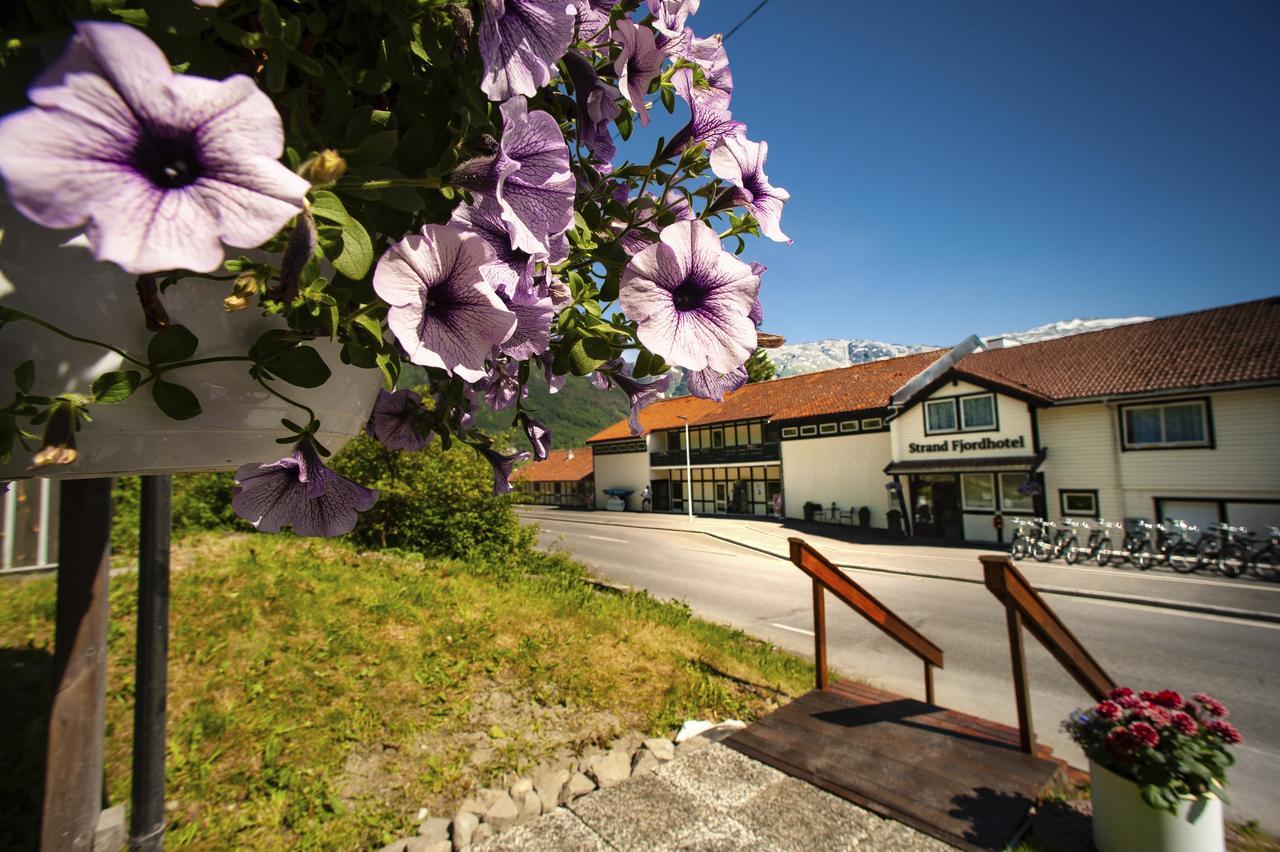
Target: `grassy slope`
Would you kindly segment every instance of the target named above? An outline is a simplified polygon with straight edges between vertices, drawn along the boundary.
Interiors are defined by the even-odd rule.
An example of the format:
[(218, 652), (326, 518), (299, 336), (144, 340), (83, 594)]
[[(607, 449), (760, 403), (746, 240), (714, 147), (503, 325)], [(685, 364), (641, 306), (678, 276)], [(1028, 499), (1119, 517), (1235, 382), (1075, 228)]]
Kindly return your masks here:
[[(631, 728), (663, 733), (690, 717), (753, 717), (780, 696), (805, 690), (812, 677), (811, 665), (729, 629), (690, 618), (687, 608), (642, 596), (606, 594), (581, 581), (580, 568), (559, 557), (531, 557), (531, 563), (490, 569), (387, 553), (362, 553), (341, 542), (235, 534), (188, 537), (175, 551), (172, 603), (169, 750), (170, 845), (206, 848), (375, 847), (414, 830), (413, 815), (423, 804), (438, 814), (471, 789), (546, 758), (551, 752), (577, 750)], [(0, 670), (12, 698), (0, 704), (0, 722), (11, 735), (0, 753), (0, 846), (26, 847), (39, 805), (44, 706), (52, 640), (53, 580), (10, 581), (0, 598)], [(106, 775), (110, 801), (128, 801), (136, 579), (113, 577)]]

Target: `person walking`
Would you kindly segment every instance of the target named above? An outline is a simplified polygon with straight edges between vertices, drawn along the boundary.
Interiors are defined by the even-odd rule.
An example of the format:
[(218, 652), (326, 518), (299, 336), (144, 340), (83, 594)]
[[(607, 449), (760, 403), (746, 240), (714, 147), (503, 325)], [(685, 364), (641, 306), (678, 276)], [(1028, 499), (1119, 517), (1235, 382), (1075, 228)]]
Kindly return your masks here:
[(641, 494), (642, 502), (642, 512), (650, 512), (652, 507), (652, 488), (647, 484), (643, 489)]

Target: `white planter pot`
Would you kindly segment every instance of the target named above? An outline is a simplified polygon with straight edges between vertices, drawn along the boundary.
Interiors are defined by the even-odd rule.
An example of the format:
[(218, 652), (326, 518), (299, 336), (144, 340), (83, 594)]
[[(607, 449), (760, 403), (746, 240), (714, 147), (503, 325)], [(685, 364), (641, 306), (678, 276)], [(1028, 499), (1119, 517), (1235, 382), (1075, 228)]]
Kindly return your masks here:
[(1094, 843), (1099, 852), (1221, 852), (1225, 847), (1223, 807), (1221, 800), (1213, 795), (1183, 801), (1175, 815), (1150, 807), (1143, 801), (1137, 784), (1090, 760), (1091, 791)]
[[(306, 414), (271, 395), (248, 376), (248, 362), (225, 362), (178, 369), (165, 377), (194, 391), (204, 413), (182, 422), (169, 419), (153, 405), (149, 384), (124, 403), (90, 406), (92, 420), (77, 434), (78, 460), (72, 465), (43, 467), (35, 476), (78, 477), (141, 473), (152, 474), (233, 469), (244, 463), (275, 461), (289, 450), (274, 440), (287, 434), (280, 422), (283, 417), (305, 425)], [(144, 357), (151, 334), (146, 330), (133, 276), (112, 264), (95, 261), (83, 236), (45, 229), (27, 220), (0, 200), (0, 303), (52, 322), (72, 334), (108, 342), (139, 358)], [(13, 400), (13, 369), (28, 358), (36, 365), (35, 394), (89, 393), (91, 381), (103, 372), (122, 368), (122, 358), (99, 347), (75, 343), (25, 321), (0, 328), (0, 405)], [(262, 318), (255, 306), (230, 314), (221, 306), (231, 284), (190, 278), (168, 289), (161, 298), (173, 323), (187, 326), (200, 340), (196, 358), (243, 354), (262, 332), (285, 325), (280, 318)], [(337, 345), (321, 339), (313, 343), (334, 374), (321, 388), (302, 389), (277, 381), (277, 390), (311, 407), (321, 422), (320, 441), (335, 452), (363, 427), (381, 382), (380, 373), (341, 364)], [(0, 467), (0, 480), (31, 476), (30, 455), (18, 445), (10, 462)]]

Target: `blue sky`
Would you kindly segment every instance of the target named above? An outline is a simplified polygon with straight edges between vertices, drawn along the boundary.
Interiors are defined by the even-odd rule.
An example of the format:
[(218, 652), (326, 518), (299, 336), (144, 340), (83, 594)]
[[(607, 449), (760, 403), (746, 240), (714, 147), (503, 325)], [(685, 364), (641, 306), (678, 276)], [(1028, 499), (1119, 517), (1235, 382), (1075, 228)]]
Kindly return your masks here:
[[(748, 125), (749, 138), (769, 141), (769, 178), (793, 194), (781, 221), (794, 246), (752, 241), (746, 257), (767, 264), (764, 289), (767, 328), (797, 342), (830, 337), (866, 337), (899, 342), (950, 344), (970, 333), (991, 334), (1079, 316), (1165, 315), (1280, 293), (1280, 3), (1225, 0), (1178, 3), (1096, 2), (857, 2), (773, 0), (727, 41), (735, 82), (733, 114)], [(755, 6), (755, 0), (705, 0), (690, 24), (699, 35), (728, 30)], [(632, 136), (647, 156), (656, 137), (683, 123), (685, 106), (677, 102), (677, 113)]]

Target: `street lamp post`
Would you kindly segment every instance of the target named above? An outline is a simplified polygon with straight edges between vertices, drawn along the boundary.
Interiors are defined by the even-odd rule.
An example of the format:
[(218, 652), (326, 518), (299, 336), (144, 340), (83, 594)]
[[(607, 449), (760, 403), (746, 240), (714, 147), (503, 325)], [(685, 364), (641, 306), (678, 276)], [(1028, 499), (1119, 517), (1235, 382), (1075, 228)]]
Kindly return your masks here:
[(691, 474), (691, 463), (689, 437), (689, 428), (688, 417), (680, 415), (676, 416), (684, 422), (684, 439), (686, 462), (685, 492), (686, 496), (685, 501), (689, 520), (693, 521), (692, 493)]

